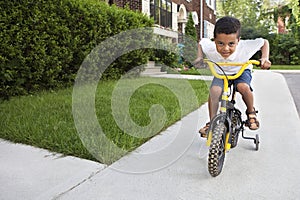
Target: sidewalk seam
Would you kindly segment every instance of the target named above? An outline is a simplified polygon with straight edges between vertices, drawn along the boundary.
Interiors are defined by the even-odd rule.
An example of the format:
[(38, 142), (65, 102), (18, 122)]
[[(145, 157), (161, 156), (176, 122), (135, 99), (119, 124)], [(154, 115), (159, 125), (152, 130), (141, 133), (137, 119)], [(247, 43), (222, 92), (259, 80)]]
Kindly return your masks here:
[(95, 172), (93, 172), (86, 178), (82, 180), (82, 181), (68, 189), (67, 190), (62, 192), (58, 194), (51, 199), (56, 200), (60, 198), (69, 192), (78, 187), (86, 182), (90, 180), (96, 175), (105, 169), (104, 167), (104, 169), (100, 169)]

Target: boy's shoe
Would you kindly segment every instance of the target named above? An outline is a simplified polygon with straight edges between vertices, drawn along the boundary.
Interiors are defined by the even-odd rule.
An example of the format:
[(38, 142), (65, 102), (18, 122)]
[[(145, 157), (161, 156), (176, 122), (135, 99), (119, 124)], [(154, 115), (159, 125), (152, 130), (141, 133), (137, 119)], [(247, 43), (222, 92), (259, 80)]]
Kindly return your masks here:
[(254, 111), (250, 112), (246, 112), (247, 118), (245, 125), (246, 126), (251, 130), (256, 130), (258, 129), (260, 124), (257, 118), (256, 113), (257, 113), (259, 112), (254, 109)]
[(207, 124), (202, 128), (199, 130), (200, 136), (204, 138), (207, 138), (207, 135), (210, 124), (210, 122), (207, 122), (209, 123), (205, 123)]

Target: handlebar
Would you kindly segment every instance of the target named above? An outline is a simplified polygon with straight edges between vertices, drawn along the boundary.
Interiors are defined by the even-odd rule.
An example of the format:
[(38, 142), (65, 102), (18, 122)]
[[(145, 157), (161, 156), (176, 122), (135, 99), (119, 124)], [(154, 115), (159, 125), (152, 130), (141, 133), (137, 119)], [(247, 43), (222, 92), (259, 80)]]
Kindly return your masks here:
[[(216, 63), (212, 61), (204, 59), (206, 60), (203, 60), (207, 62), (210, 69), (213, 75), (217, 78), (222, 79), (233, 80), (238, 78), (244, 71), (248, 65), (252, 64), (256, 65), (260, 65), (260, 61), (256, 60), (250, 60), (244, 63), (233, 63), (235, 62), (229, 63), (231, 62), (225, 63)], [(217, 73), (215, 68), (214, 65), (217, 65), (220, 69), (220, 66), (241, 66), (241, 67), (237, 74), (232, 75), (220, 74)]]
[[(260, 65), (260, 61), (254, 60), (250, 60), (244, 63), (229, 63), (231, 62), (225, 63), (216, 63), (212, 61), (205, 59), (206, 60), (203, 60), (207, 62), (211, 72), (216, 78), (223, 79), (224, 83), (223, 89), (224, 93), (227, 93), (228, 91), (228, 84), (229, 80), (233, 80), (239, 78), (237, 77), (241, 76), (244, 71), (248, 65), (252, 64), (256, 65)], [(224, 71), (220, 66), (241, 66), (240, 70), (235, 74), (231, 75), (227, 75)], [(219, 74), (216, 72), (215, 65), (221, 69), (223, 73), (224, 74)]]

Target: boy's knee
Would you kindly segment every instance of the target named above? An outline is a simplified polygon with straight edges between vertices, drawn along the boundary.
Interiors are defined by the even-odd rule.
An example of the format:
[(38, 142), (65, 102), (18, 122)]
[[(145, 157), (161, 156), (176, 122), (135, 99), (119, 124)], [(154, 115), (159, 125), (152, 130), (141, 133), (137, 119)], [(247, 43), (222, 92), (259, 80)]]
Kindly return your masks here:
[(246, 83), (239, 83), (237, 86), (237, 90), (241, 93), (247, 92), (251, 92), (250, 86)]
[(222, 94), (222, 88), (218, 86), (212, 86), (210, 89), (210, 95), (214, 96), (218, 96)]
[(210, 99), (214, 102), (218, 102), (222, 94), (222, 88), (218, 86), (212, 86), (210, 90)]

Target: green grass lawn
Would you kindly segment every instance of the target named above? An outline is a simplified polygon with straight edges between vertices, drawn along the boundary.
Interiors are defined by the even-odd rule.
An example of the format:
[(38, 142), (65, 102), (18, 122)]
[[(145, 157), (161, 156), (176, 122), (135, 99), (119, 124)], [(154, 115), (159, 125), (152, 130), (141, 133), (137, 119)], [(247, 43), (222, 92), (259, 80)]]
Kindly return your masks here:
[(272, 65), (271, 68), (273, 70), (300, 70), (300, 65)]
[[(97, 155), (101, 149), (100, 144), (96, 137), (78, 135), (75, 125), (72, 112), (72, 97), (73, 87), (55, 91), (44, 92), (34, 95), (11, 98), (9, 101), (0, 101), (0, 138), (6, 139), (18, 143), (23, 143), (50, 150), (51, 151), (97, 161), (108, 164), (113, 162), (123, 156), (117, 153), (108, 157), (102, 157)], [(158, 132), (154, 126), (149, 128), (150, 137), (141, 137), (133, 136), (120, 128), (117, 124), (114, 119), (112, 108), (112, 96), (113, 92), (117, 86), (118, 81), (110, 81), (100, 82), (97, 88), (95, 103), (95, 110), (98, 121), (106, 137), (126, 153), (133, 150), (138, 147), (149, 139), (177, 121), (183, 116), (198, 108), (202, 104), (207, 101), (207, 96), (208, 90), (207, 85), (204, 81), (190, 80), (191, 81), (172, 79), (155, 79), (145, 78), (128, 80), (128, 85), (132, 85), (139, 84), (144, 81), (149, 83), (137, 88), (129, 99), (129, 115), (133, 122), (139, 126), (143, 127), (151, 124), (151, 120), (149, 116), (149, 111), (152, 105), (158, 104), (163, 106), (166, 114), (166, 120)], [(187, 91), (186, 82), (195, 92), (197, 103), (191, 101), (191, 96)], [(88, 138), (88, 142), (95, 146), (94, 150), (87, 150), (84, 136)], [(166, 85), (174, 86), (179, 92), (179, 97), (169, 88)], [(125, 108), (122, 104), (118, 110), (121, 112)], [(159, 84), (151, 83), (159, 80)], [(120, 96), (121, 102), (124, 96)], [(95, 130), (95, 135), (99, 134)], [(126, 96), (126, 93), (121, 94)], [(123, 88), (122, 91), (127, 90)], [(115, 152), (108, 152), (112, 154)]]
[[(183, 70), (179, 72), (180, 74), (193, 75), (211, 75), (211, 71), (210, 73), (209, 69), (199, 69), (191, 68), (188, 70)], [(271, 70), (300, 70), (300, 65), (272, 65), (271, 68)], [(260, 70), (260, 68), (256, 67), (252, 68), (255, 70)]]
[[(134, 122), (137, 126), (149, 128), (147, 137), (139, 137), (119, 127), (114, 118), (112, 108), (112, 96), (113, 92), (117, 86), (118, 81), (110, 81), (100, 82), (97, 88), (95, 103), (95, 110), (97, 119), (106, 137), (122, 151), (122, 153), (114, 152), (113, 149), (108, 149), (109, 156), (96, 155), (101, 151), (102, 145), (95, 136), (92, 137), (87, 134), (83, 136), (79, 134), (75, 126), (72, 110), (72, 100), (73, 88), (64, 89), (53, 91), (41, 92), (35, 95), (31, 95), (11, 98), (9, 101), (0, 101), (0, 138), (6, 139), (18, 143), (23, 143), (50, 150), (51, 151), (97, 161), (108, 164), (113, 162), (118, 159), (126, 153), (135, 149), (163, 130), (177, 121), (185, 115), (196, 109), (202, 104), (207, 101), (208, 90), (207, 85), (204, 81), (171, 79), (144, 78), (142, 79), (130, 79), (125, 85), (130, 85), (134, 86), (141, 85), (141, 81), (148, 83), (138, 87), (130, 96), (128, 110), (130, 117), (129, 121), (124, 120), (127, 124)], [(151, 127), (151, 119), (149, 116), (149, 111), (154, 104), (162, 105), (165, 111), (166, 119), (161, 127), (157, 131), (157, 127)], [(197, 104), (191, 102), (191, 98), (187, 91), (186, 83), (193, 88), (197, 99)], [(295, 69), (300, 70), (300, 65), (294, 66), (283, 66), (273, 65), (271, 69)], [(206, 71), (193, 70), (183, 72), (186, 74), (199, 74), (204, 75), (208, 74)], [(179, 91), (179, 99), (171, 88), (167, 88), (166, 85), (171, 85)], [(86, 149), (87, 143), (92, 144), (93, 149)], [(121, 103), (126, 92), (119, 97)], [(121, 114), (124, 108), (123, 103), (119, 110)], [(127, 91), (125, 86), (121, 91)], [(138, 128), (135, 132), (139, 133)]]
[(184, 71), (186, 70), (181, 71), (180, 74), (191, 75), (205, 75), (203, 76), (207, 75), (211, 76), (212, 75), (209, 69), (203, 69), (189, 68), (191, 69)]

